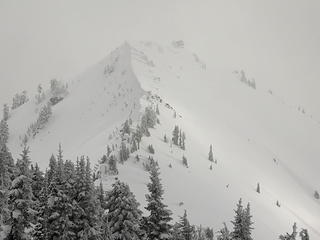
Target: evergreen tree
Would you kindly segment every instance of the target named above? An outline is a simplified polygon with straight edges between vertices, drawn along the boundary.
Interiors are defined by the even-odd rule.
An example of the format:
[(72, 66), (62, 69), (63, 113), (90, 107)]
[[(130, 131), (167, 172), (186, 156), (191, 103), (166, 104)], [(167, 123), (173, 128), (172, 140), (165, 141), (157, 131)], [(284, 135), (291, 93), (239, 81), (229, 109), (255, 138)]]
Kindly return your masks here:
[(179, 144), (178, 140), (179, 142), (179, 131), (180, 133), (179, 128), (177, 125), (174, 127), (173, 133), (173, 137), (172, 138), (173, 144), (177, 145)]
[(214, 161), (213, 156), (212, 144), (211, 146), (210, 144), (209, 157), (208, 155), (208, 160), (212, 162)]
[(9, 136), (9, 132), (8, 125), (6, 120), (2, 119), (0, 122), (0, 145), (7, 144)]
[(158, 104), (156, 106), (156, 114), (159, 115), (160, 115)]
[(136, 200), (133, 194), (130, 190), (128, 185), (118, 181), (112, 185), (112, 190), (108, 194), (107, 199), (108, 219), (110, 230), (112, 240), (137, 240), (141, 239), (143, 235), (143, 231), (141, 229), (141, 224), (142, 212), (138, 208), (139, 204)]
[(186, 240), (192, 240), (193, 236), (194, 229), (192, 225), (191, 226), (187, 217), (187, 213), (185, 209), (184, 214), (181, 218), (180, 216), (180, 220), (178, 224), (179, 227), (178, 227), (183, 238), (181, 239)]
[(234, 221), (232, 221), (233, 226), (234, 224), (234, 229), (232, 234), (233, 238), (233, 239), (240, 240), (252, 240), (251, 233), (252, 229), (252, 224), (253, 224), (251, 219), (252, 217), (250, 214), (250, 207), (249, 203), (245, 209), (244, 209), (242, 205), (242, 200), (240, 199), (237, 205), (237, 209), (235, 211), (236, 215)]
[(131, 130), (130, 127), (129, 122), (130, 121), (126, 120), (121, 131), (123, 135), (126, 134), (130, 135)]
[(49, 195), (48, 186), (49, 186), (48, 179), (48, 175), (47, 173), (44, 179), (43, 187), (40, 192), (39, 195), (38, 201), (36, 205), (36, 223), (32, 232), (32, 236), (34, 240), (49, 240), (49, 236), (48, 215), (48, 193)]
[(48, 173), (48, 182), (51, 183), (53, 179), (53, 176), (57, 170), (57, 163), (56, 159), (53, 154), (52, 154), (49, 161), (49, 169), (47, 175)]
[(9, 108), (7, 104), (4, 104), (3, 107), (3, 120), (6, 121), (9, 119)]
[(147, 186), (150, 193), (146, 195), (147, 205), (146, 210), (148, 210), (150, 214), (144, 220), (144, 227), (146, 231), (148, 239), (152, 240), (165, 239), (171, 239), (171, 231), (172, 227), (170, 223), (171, 219), (171, 211), (168, 210), (166, 205), (163, 202), (163, 194), (164, 192), (160, 181), (159, 174), (160, 176), (159, 168), (153, 160), (153, 164), (151, 164), (150, 173), (150, 182)]
[(33, 209), (34, 204), (32, 200), (33, 197), (31, 183), (32, 183), (30, 171), (30, 160), (28, 155), (30, 151), (25, 147), (21, 155), (21, 159), (17, 159), (17, 176), (13, 181), (9, 191), (10, 218), (11, 229), (6, 239), (12, 239), (19, 240), (28, 239), (28, 234), (27, 236), (26, 230), (31, 227), (31, 223), (34, 218), (35, 212)]
[(34, 200), (38, 200), (40, 196), (40, 193), (42, 189), (44, 186), (44, 179), (43, 172), (41, 172), (37, 163), (36, 163), (35, 167), (32, 172), (32, 189), (34, 197)]
[(220, 230), (219, 231), (219, 235), (217, 236), (217, 240), (230, 240), (232, 239), (232, 235), (228, 229), (226, 223), (224, 223), (224, 227)]
[(188, 168), (188, 162), (186, 157), (184, 155), (182, 158), (182, 164), (186, 167)]
[(37, 127), (38, 129), (42, 129), (46, 124), (49, 120), (52, 114), (51, 105), (50, 103), (49, 103), (44, 106), (43, 107), (40, 111), (39, 116), (37, 122)]
[(307, 229), (302, 229), (299, 234), (299, 235), (301, 239), (302, 240), (309, 240), (309, 235)]
[(293, 228), (293, 230), (291, 234), (287, 233), (284, 235), (280, 235), (279, 238), (281, 240), (296, 240), (297, 232), (297, 227), (296, 223), (294, 223)]
[(181, 136), (182, 140), (181, 147), (184, 151), (185, 149), (185, 141), (186, 139), (185, 132), (182, 132), (182, 138)]
[(80, 208), (78, 213), (78, 217), (76, 222), (77, 226), (77, 235), (78, 239), (88, 239), (92, 240), (99, 239), (101, 235), (102, 221), (101, 217), (102, 215), (102, 211), (99, 200), (97, 198), (97, 193), (94, 187), (90, 165), (90, 161), (87, 157), (86, 162), (84, 158), (85, 157), (81, 157), (77, 174), (77, 190), (76, 199)]
[(260, 184), (258, 183), (257, 185), (256, 192), (259, 193), (260, 193)]
[(125, 143), (126, 142), (122, 142), (121, 145), (119, 152), (119, 155), (120, 163), (123, 163), (124, 162), (129, 158), (130, 152), (128, 148)]

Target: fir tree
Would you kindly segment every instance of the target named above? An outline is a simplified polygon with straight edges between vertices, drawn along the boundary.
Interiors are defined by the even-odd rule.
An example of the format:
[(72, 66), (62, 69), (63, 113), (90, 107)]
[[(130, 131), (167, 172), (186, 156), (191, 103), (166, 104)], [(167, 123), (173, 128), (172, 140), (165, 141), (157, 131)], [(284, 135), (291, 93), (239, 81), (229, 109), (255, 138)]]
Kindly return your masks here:
[(184, 155), (182, 158), (182, 164), (186, 167), (188, 168), (188, 166), (189, 168), (187, 159)]
[(108, 194), (107, 200), (108, 218), (109, 226), (110, 228), (111, 238), (115, 240), (137, 240), (141, 239), (143, 235), (143, 231), (141, 229), (141, 217), (142, 212), (138, 208), (139, 204), (136, 200), (133, 194), (130, 190), (128, 185), (118, 181), (111, 186), (113, 186), (112, 190)]
[(252, 229), (252, 224), (253, 224), (251, 219), (252, 217), (250, 214), (250, 205), (248, 204), (245, 210), (242, 205), (242, 200), (240, 199), (237, 205), (237, 209), (235, 211), (236, 215), (234, 221), (232, 221), (233, 226), (234, 224), (234, 229), (232, 234), (233, 238), (233, 239), (246, 240), (252, 240), (251, 233)]
[(42, 189), (44, 186), (44, 179), (43, 172), (41, 172), (37, 163), (36, 164), (32, 172), (32, 189), (35, 200), (38, 200), (40, 195), (40, 193)]
[(186, 137), (185, 132), (182, 132), (182, 136), (181, 139), (182, 137), (181, 147), (184, 151), (185, 149), (185, 143)]
[(186, 240), (192, 240), (193, 236), (193, 234), (194, 230), (192, 224), (191, 226), (187, 217), (187, 213), (185, 209), (184, 214), (181, 218), (180, 216), (180, 220), (178, 224), (179, 227), (177, 228), (179, 229), (181, 234), (183, 238), (181, 239)]
[(211, 146), (210, 144), (209, 157), (208, 155), (208, 160), (212, 162), (214, 161), (213, 156), (212, 144)]
[(256, 192), (259, 193), (260, 193), (260, 184), (258, 182), (257, 185)]
[(8, 125), (6, 120), (2, 119), (0, 122), (0, 145), (7, 144), (9, 136), (9, 132)]
[(301, 239), (302, 240), (309, 240), (309, 235), (307, 229), (302, 229), (299, 234), (299, 235)]
[(280, 235), (279, 238), (281, 240), (296, 240), (297, 232), (297, 227), (296, 223), (294, 223), (293, 228), (293, 230), (291, 234), (287, 233), (284, 235)]
[(146, 231), (148, 239), (152, 240), (165, 239), (171, 239), (171, 231), (172, 227), (170, 223), (171, 219), (171, 211), (168, 210), (166, 205), (163, 202), (163, 193), (164, 193), (161, 182), (159, 176), (160, 175), (159, 168), (153, 160), (153, 164), (151, 164), (150, 173), (150, 182), (147, 186), (150, 193), (146, 195), (147, 204), (148, 203), (145, 209), (149, 211), (149, 215), (144, 220), (144, 227)]
[(228, 229), (226, 223), (222, 224), (225, 226), (220, 230), (219, 231), (219, 235), (217, 236), (217, 240), (230, 240), (232, 239), (232, 235)]
[(178, 145), (179, 143), (179, 128), (177, 125), (174, 127), (172, 140), (173, 144)]
[(9, 119), (9, 108), (7, 104), (4, 104), (3, 107), (3, 120), (6, 121)]
[(30, 171), (30, 160), (28, 156), (29, 152), (28, 148), (24, 148), (20, 159), (17, 160), (17, 176), (13, 181), (9, 191), (10, 218), (11, 229), (6, 239), (13, 239), (18, 240), (27, 239), (28, 237), (26, 230), (31, 227), (31, 222), (34, 218), (35, 212), (33, 209), (33, 197), (31, 183), (32, 183)]
[(101, 220), (102, 212), (98, 198), (94, 187), (90, 165), (89, 159), (84, 160), (84, 157), (81, 157), (77, 174), (77, 190), (78, 190), (76, 198), (80, 209), (77, 221), (77, 235), (78, 239), (99, 239), (102, 233), (101, 231), (102, 225), (102, 218)]
[(130, 121), (126, 120), (121, 131), (123, 135), (126, 134), (130, 135), (131, 130), (130, 127), (129, 122)]
[(49, 195), (48, 186), (49, 186), (48, 179), (48, 175), (47, 173), (44, 179), (43, 187), (40, 192), (39, 195), (38, 201), (36, 205), (36, 223), (32, 232), (32, 236), (34, 240), (49, 240), (48, 214), (48, 193)]

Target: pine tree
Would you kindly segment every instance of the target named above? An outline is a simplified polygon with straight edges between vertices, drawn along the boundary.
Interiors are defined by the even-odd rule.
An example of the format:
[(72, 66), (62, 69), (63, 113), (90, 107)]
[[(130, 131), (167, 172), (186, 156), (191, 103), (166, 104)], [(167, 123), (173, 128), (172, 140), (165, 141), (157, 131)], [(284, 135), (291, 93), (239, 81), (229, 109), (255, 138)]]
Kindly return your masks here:
[(185, 132), (182, 132), (182, 140), (181, 147), (184, 151), (185, 149), (185, 143), (186, 137)]
[(129, 158), (130, 152), (128, 148), (125, 143), (126, 142), (121, 142), (121, 146), (119, 152), (119, 157), (120, 163), (123, 163)]
[(208, 155), (208, 160), (212, 162), (214, 161), (213, 156), (212, 144), (211, 146), (210, 144), (209, 157)]
[(55, 161), (55, 158), (51, 158), (50, 164), (52, 164), (48, 173), (48, 181), (50, 176), (52, 178), (49, 183), (48, 206), (48, 233), (49, 239), (54, 239), (58, 237), (62, 239), (73, 239), (76, 235), (75, 224), (72, 218), (74, 209), (77, 207), (77, 202), (73, 201), (70, 197), (70, 190), (69, 186), (66, 181), (65, 164), (63, 160), (61, 146), (59, 146), (58, 157), (58, 162)]
[(18, 170), (16, 178), (13, 181), (9, 191), (10, 218), (11, 229), (7, 239), (11, 239), (20, 240), (28, 238), (26, 231), (31, 226), (31, 222), (34, 218), (35, 212), (33, 209), (33, 197), (31, 183), (32, 183), (30, 171), (30, 160), (28, 155), (30, 151), (25, 147), (21, 155), (21, 159), (17, 159), (17, 170)]
[(9, 137), (9, 132), (8, 125), (6, 120), (2, 119), (0, 122), (0, 145), (7, 144)]
[(182, 158), (182, 164), (186, 167), (188, 168), (188, 166), (189, 168), (187, 159), (184, 155)]
[(56, 159), (53, 154), (52, 154), (49, 161), (49, 169), (47, 175), (48, 173), (48, 182), (51, 183), (53, 179), (53, 176), (57, 170), (57, 163)]
[(224, 223), (224, 227), (220, 230), (219, 231), (219, 235), (217, 236), (217, 240), (230, 240), (232, 239), (232, 235), (228, 229), (226, 223)]
[(178, 147), (179, 141), (178, 143), (179, 139), (179, 131), (180, 133), (179, 128), (177, 125), (174, 127), (173, 133), (173, 137), (172, 138), (173, 144), (177, 145)]
[(87, 158), (85, 162), (84, 157), (80, 158), (79, 168), (77, 172), (77, 189), (78, 191), (76, 197), (80, 210), (80, 215), (77, 220), (77, 235), (78, 239), (98, 239), (101, 235), (102, 221), (101, 217), (102, 215), (102, 211), (93, 182), (89, 158)]
[(252, 217), (250, 214), (250, 204), (247, 205), (246, 209), (243, 208), (242, 204), (242, 200), (240, 199), (237, 205), (237, 209), (235, 211), (236, 215), (234, 221), (232, 221), (233, 226), (234, 224), (234, 229), (232, 234), (233, 238), (233, 239), (246, 240), (252, 240), (251, 233), (252, 229), (252, 224), (253, 224), (251, 219)]
[(260, 184), (258, 182), (257, 185), (256, 192), (259, 193), (260, 193)]
[(37, 127), (38, 129), (42, 129), (46, 124), (49, 120), (52, 114), (51, 105), (50, 103), (49, 103), (44, 106), (43, 107), (40, 111), (39, 116), (37, 122)]
[(141, 229), (141, 224), (142, 212), (138, 208), (139, 204), (136, 200), (133, 194), (130, 190), (128, 185), (118, 181), (112, 185), (112, 190), (108, 194), (107, 200), (108, 218), (109, 226), (110, 228), (111, 238), (115, 240), (137, 240), (141, 239), (143, 235), (143, 231)]
[(36, 164), (34, 170), (32, 172), (32, 189), (35, 201), (39, 199), (41, 190), (44, 186), (44, 179), (43, 172), (41, 172), (37, 163)]
[(297, 227), (296, 223), (294, 223), (293, 228), (293, 230), (291, 234), (287, 233), (284, 235), (280, 235), (279, 238), (281, 240), (296, 240), (297, 232)]
[(151, 166), (150, 171), (150, 182), (147, 186), (150, 193), (146, 195), (147, 204), (148, 203), (145, 209), (149, 211), (149, 215), (144, 220), (144, 227), (147, 234), (148, 239), (152, 240), (165, 239), (171, 239), (171, 231), (172, 227), (170, 223), (171, 219), (171, 211), (168, 210), (166, 205), (163, 202), (163, 194), (164, 192), (160, 181), (159, 174), (160, 176), (159, 167), (154, 162)]
[(36, 223), (32, 232), (32, 236), (34, 240), (49, 240), (49, 236), (48, 215), (48, 193), (49, 195), (48, 186), (49, 186), (48, 179), (48, 174), (46, 173), (44, 180), (43, 187), (40, 192), (39, 195), (38, 201), (36, 205)]
[(302, 229), (299, 234), (299, 235), (301, 239), (302, 240), (309, 240), (309, 235), (307, 229)]
[(180, 216), (180, 220), (178, 224), (179, 227), (177, 228), (179, 229), (181, 234), (183, 238), (181, 239), (186, 240), (192, 240), (193, 236), (193, 232), (194, 232), (193, 226), (191, 226), (187, 217), (187, 213), (185, 209), (184, 214), (181, 218)]
[(131, 131), (130, 127), (129, 122), (130, 121), (126, 120), (121, 131), (123, 135), (126, 134), (130, 135)]
[(12, 157), (5, 144), (1, 145), (0, 146), (0, 207), (0, 233), (1, 231), (1, 226), (5, 223), (6, 223), (10, 216), (8, 201), (9, 188), (10, 188), (14, 170), (13, 161)]
[(3, 107), (3, 120), (6, 121), (9, 119), (9, 108), (7, 104), (4, 104)]

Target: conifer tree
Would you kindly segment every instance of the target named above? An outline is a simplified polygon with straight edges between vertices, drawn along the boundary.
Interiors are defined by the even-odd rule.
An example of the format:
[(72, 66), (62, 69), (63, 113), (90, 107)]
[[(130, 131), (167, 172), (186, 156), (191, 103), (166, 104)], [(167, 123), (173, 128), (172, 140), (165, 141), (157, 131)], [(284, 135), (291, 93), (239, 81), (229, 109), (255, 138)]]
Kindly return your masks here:
[(9, 137), (9, 130), (8, 125), (6, 120), (2, 119), (0, 122), (0, 145), (7, 144)]
[(183, 240), (192, 240), (193, 236), (193, 234), (194, 230), (192, 224), (191, 226), (187, 217), (187, 213), (185, 209), (184, 214), (181, 218), (180, 216), (180, 220), (178, 224), (179, 227), (177, 228), (179, 229), (181, 234), (183, 238)]
[(177, 145), (178, 147), (179, 141), (179, 131), (180, 133), (179, 128), (177, 125), (174, 127), (173, 133), (173, 137), (172, 138), (173, 144)]
[(49, 186), (48, 179), (48, 174), (46, 173), (44, 180), (43, 187), (40, 192), (39, 195), (38, 201), (36, 205), (36, 223), (32, 232), (32, 236), (34, 240), (49, 240), (49, 236), (48, 215), (48, 193), (49, 195), (48, 186)]
[(213, 156), (212, 145), (210, 145), (209, 156), (208, 155), (208, 160), (212, 162), (214, 161)]
[(31, 222), (34, 218), (35, 212), (33, 209), (34, 205), (32, 198), (33, 198), (31, 183), (32, 183), (30, 171), (30, 165), (29, 152), (28, 148), (24, 148), (20, 159), (17, 160), (17, 175), (13, 181), (9, 191), (10, 218), (11, 229), (6, 239), (11, 239), (20, 240), (28, 238), (26, 231), (31, 226)]
[(260, 184), (258, 182), (257, 185), (256, 192), (259, 193), (260, 193)]
[(7, 104), (4, 104), (3, 107), (3, 120), (6, 121), (9, 119), (9, 108)]
[(185, 149), (185, 143), (186, 137), (185, 132), (182, 132), (182, 140), (181, 147), (184, 151)]
[(228, 229), (226, 223), (223, 223), (224, 227), (220, 230), (219, 231), (219, 235), (217, 236), (217, 240), (230, 240), (232, 239), (232, 235)]
[(159, 174), (160, 176), (159, 168), (153, 159), (150, 169), (150, 182), (147, 186), (150, 193), (146, 195), (147, 204), (148, 203), (145, 209), (149, 211), (149, 215), (144, 220), (144, 227), (147, 234), (148, 239), (152, 240), (165, 239), (171, 239), (171, 231), (172, 227), (170, 223), (171, 219), (171, 211), (167, 209), (167, 206), (163, 202), (163, 194), (164, 192), (160, 181)]
[(296, 223), (294, 223), (293, 228), (293, 230), (291, 234), (287, 233), (284, 235), (280, 235), (279, 238), (281, 240), (296, 240), (297, 232), (297, 227)]
[(94, 187), (90, 165), (89, 157), (85, 161), (84, 157), (81, 157), (77, 174), (77, 190), (76, 199), (78, 203), (80, 209), (76, 224), (77, 224), (77, 235), (78, 239), (99, 239), (102, 233), (101, 231), (102, 225), (102, 218), (101, 220), (102, 212), (98, 198)]
[(32, 172), (32, 189), (34, 197), (34, 200), (37, 201), (39, 199), (40, 193), (42, 189), (44, 186), (44, 179), (43, 172), (41, 172), (37, 163), (36, 164)]
[(112, 190), (108, 194), (107, 200), (108, 218), (109, 225), (110, 229), (111, 239), (118, 240), (140, 240), (144, 234), (141, 228), (141, 224), (142, 212), (138, 208), (139, 204), (136, 200), (133, 194), (130, 190), (128, 185), (118, 181), (112, 185)]
[(247, 207), (244, 209), (242, 205), (242, 200), (240, 199), (237, 205), (237, 209), (235, 211), (236, 215), (234, 221), (232, 221), (233, 226), (234, 224), (234, 229), (232, 235), (233, 239), (248, 240), (252, 240), (251, 234), (252, 228), (253, 230), (252, 225), (253, 223), (251, 219), (252, 217), (250, 213), (250, 204), (248, 203)]

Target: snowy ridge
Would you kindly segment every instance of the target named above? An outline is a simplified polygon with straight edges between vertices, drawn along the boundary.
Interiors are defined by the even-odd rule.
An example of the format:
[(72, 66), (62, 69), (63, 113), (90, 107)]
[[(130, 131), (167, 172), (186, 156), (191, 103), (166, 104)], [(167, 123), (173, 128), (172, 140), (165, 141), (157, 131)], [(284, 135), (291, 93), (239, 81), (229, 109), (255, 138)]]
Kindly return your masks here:
[[(150, 105), (159, 105), (159, 124), (150, 130), (151, 136), (143, 138), (141, 148), (137, 153), (143, 161), (149, 156), (147, 145), (152, 144), (155, 149), (154, 159), (158, 161), (165, 190), (165, 201), (174, 213), (175, 218), (187, 209), (192, 224), (212, 226), (216, 230), (220, 229), (223, 223), (232, 220), (234, 207), (240, 197), (251, 203), (254, 225), (253, 235), (255, 239), (277, 239), (280, 234), (290, 230), (294, 222), (310, 231), (311, 239), (320, 239), (320, 202), (312, 197), (313, 190), (320, 189), (319, 164), (318, 160), (319, 150), (315, 143), (320, 141), (320, 130), (319, 126), (294, 113), (284, 105), (280, 105), (266, 93), (249, 88), (239, 81), (235, 81), (232, 71), (219, 70), (213, 75), (207, 71), (204, 63), (184, 46), (174, 44), (164, 46), (151, 42), (123, 43), (100, 62), (69, 82), (69, 94), (63, 101), (52, 107), (53, 115), (48, 124), (36, 137), (29, 142), (32, 160), (39, 162), (42, 168), (46, 168), (51, 153), (55, 153), (59, 143), (62, 144), (66, 158), (74, 159), (81, 154), (88, 155), (95, 164), (106, 151), (107, 144), (119, 144), (119, 128), (130, 117), (134, 123), (138, 123), (143, 109)], [(40, 108), (34, 101), (30, 101), (12, 112), (9, 121), (10, 137), (8, 146), (15, 157), (21, 152), (20, 136), (24, 134), (28, 125), (34, 121)], [(119, 164), (119, 179), (128, 182), (140, 203), (145, 206), (146, 185), (148, 177), (141, 164), (135, 161), (135, 152), (124, 165)], [(173, 129), (176, 124), (186, 133), (186, 151), (163, 141), (164, 134), (171, 139)], [(212, 144), (217, 165), (208, 161), (209, 144)], [(109, 186), (113, 182), (114, 176), (103, 178), (104, 185)], [(182, 156), (187, 157), (189, 168), (182, 166)], [(254, 191), (258, 182), (261, 186), (261, 194)], [(276, 207), (276, 201), (280, 201), (281, 207)], [(309, 142), (310, 137), (315, 141)]]

